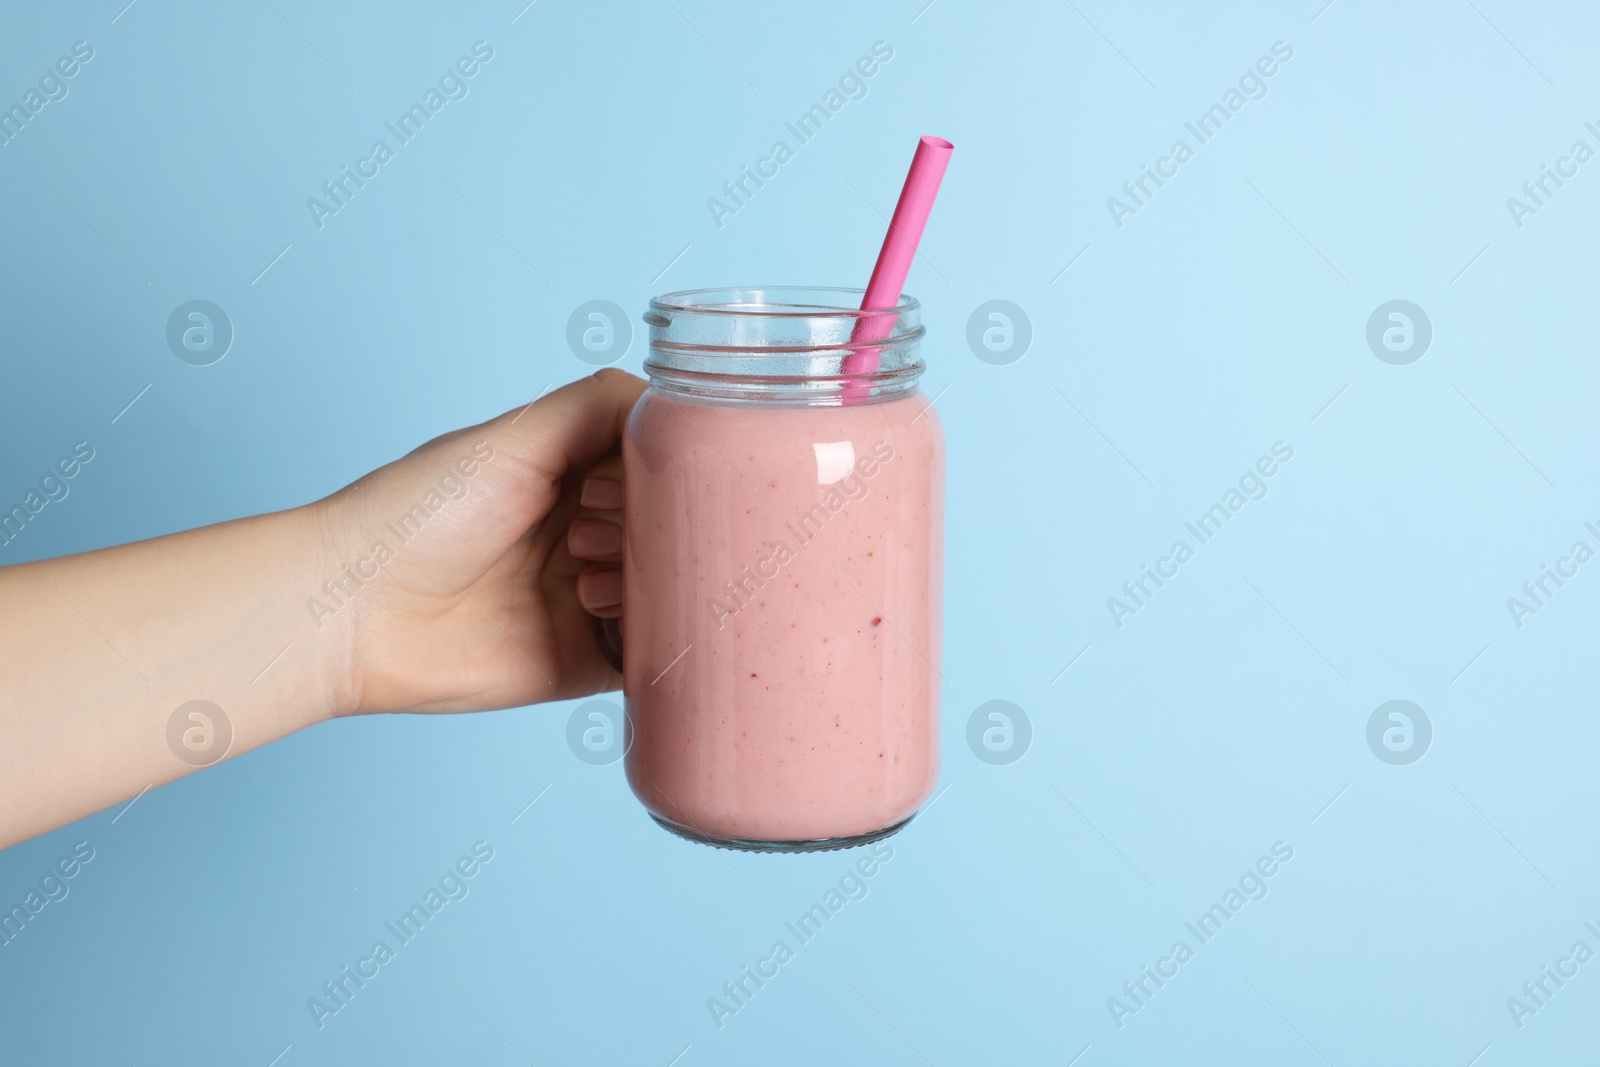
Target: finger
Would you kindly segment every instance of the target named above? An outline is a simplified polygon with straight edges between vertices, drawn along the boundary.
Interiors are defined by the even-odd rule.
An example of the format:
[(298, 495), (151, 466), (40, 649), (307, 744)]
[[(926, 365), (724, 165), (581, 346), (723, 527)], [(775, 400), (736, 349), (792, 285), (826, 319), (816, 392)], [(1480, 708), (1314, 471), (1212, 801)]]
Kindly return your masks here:
[(623, 464), (620, 456), (613, 456), (593, 464), (586, 473), (580, 496), (580, 506), (598, 513), (612, 513), (604, 516), (620, 522), (623, 503)]
[(555, 391), (520, 410), (506, 413), (488, 424), (495, 436), (495, 443), (553, 482), (571, 470), (584, 468), (613, 452), (626, 426), (630, 411), (647, 384), (642, 380), (616, 368), (607, 368)]
[(623, 587), (623, 575), (621, 569), (600, 565), (591, 565), (580, 574), (577, 581), (578, 602), (591, 614), (603, 618), (619, 617), (622, 613)]
[(579, 518), (573, 520), (568, 530), (568, 547), (573, 556), (583, 560), (598, 562), (620, 562), (623, 549), (623, 530), (619, 522), (600, 518)]

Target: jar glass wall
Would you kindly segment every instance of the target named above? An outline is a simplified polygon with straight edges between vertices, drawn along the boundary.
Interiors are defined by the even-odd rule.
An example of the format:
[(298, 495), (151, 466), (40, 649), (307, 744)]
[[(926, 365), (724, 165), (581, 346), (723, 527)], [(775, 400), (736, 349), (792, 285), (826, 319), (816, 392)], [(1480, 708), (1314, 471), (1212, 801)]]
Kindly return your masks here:
[[(792, 851), (842, 847), (882, 837), (904, 825), (931, 793), (937, 777), (944, 461), (940, 422), (915, 384), (922, 371), (920, 307), (909, 297), (873, 330), (861, 330), (860, 290), (764, 288), (671, 293), (650, 303), (649, 388), (635, 407), (625, 438), (624, 661), (628, 722), (627, 773), (632, 789), (659, 822), (685, 837), (731, 847)], [(849, 343), (860, 336), (883, 337), (869, 346)]]

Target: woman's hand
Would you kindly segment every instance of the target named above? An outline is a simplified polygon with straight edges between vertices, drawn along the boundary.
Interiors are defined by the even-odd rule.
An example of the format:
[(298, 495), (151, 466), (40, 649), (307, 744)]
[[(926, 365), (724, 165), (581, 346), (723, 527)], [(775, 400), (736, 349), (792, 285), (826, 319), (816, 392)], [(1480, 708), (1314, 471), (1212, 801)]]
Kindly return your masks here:
[(315, 504), (82, 554), (0, 568), (0, 845), (20, 841), (333, 716), (375, 711), (456, 711), (498, 708), (578, 696), (619, 686), (597, 620), (621, 615), (621, 466), (615, 453), (643, 381), (608, 369), (482, 425), (445, 435)]
[(312, 506), (325, 532), (330, 585), (307, 608), (319, 627), (339, 626), (348, 656), (347, 687), (335, 697), (339, 714), (381, 711), (465, 711), (518, 706), (618, 688), (621, 678), (605, 656), (596, 617), (616, 617), (621, 612), (621, 467), (617, 446), (644, 382), (620, 370), (605, 370), (487, 423), (442, 436)]

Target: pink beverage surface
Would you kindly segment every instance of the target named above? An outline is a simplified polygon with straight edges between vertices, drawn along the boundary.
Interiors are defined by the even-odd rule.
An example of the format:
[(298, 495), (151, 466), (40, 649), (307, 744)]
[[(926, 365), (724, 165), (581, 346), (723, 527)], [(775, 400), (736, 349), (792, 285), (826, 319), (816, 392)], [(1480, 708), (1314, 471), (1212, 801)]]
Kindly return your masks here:
[(937, 780), (944, 456), (942, 429), (921, 393), (886, 402), (834, 407), (762, 407), (668, 397), (651, 389), (635, 407), (625, 442), (625, 680), (630, 736), (626, 768), (634, 792), (656, 816), (707, 835), (758, 841), (795, 841), (854, 836), (892, 825), (914, 814)]

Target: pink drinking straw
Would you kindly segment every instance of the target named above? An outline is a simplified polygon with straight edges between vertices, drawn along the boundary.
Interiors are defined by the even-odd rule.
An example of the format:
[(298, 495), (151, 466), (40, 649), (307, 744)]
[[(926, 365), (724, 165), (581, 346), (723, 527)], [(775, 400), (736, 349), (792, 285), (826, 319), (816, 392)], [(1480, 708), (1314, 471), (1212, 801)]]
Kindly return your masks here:
[[(952, 144), (936, 136), (921, 137), (861, 305), (862, 311), (893, 310), (898, 303), (953, 150)], [(840, 365), (842, 374), (850, 377), (844, 388), (845, 403), (859, 402), (870, 387), (853, 377), (873, 373), (880, 361), (875, 347), (853, 348)], [(897, 318), (895, 314), (859, 317), (852, 332), (851, 344), (873, 346), (891, 334)]]

